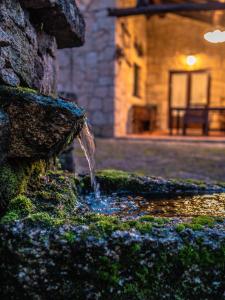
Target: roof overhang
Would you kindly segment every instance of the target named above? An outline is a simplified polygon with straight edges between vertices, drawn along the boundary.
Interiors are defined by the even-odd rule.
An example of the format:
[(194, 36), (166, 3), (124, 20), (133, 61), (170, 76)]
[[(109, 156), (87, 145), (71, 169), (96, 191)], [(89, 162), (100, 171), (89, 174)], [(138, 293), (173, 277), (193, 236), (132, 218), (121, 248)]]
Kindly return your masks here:
[(221, 11), (221, 12), (225, 11), (225, 2), (213, 1), (208, 2), (198, 1), (192, 2), (186, 1), (184, 2), (176, 0), (167, 1), (163, 0), (159, 1), (154, 0), (155, 3), (145, 5), (141, 6), (137, 6), (124, 8), (109, 8), (108, 11), (109, 16), (116, 17), (125, 17), (139, 15), (145, 15), (149, 16), (153, 15), (169, 13), (174, 13), (178, 14), (210, 23), (213, 23), (213, 14), (209, 12)]

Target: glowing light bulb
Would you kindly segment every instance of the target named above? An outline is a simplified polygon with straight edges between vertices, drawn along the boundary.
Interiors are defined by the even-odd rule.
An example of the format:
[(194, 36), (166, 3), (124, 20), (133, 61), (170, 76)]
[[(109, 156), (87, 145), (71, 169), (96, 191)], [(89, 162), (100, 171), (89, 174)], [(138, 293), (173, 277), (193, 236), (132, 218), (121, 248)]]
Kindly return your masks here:
[(211, 43), (221, 43), (225, 42), (225, 31), (216, 30), (212, 32), (208, 32), (204, 35), (204, 39), (207, 41)]
[(186, 61), (187, 65), (192, 66), (196, 64), (197, 60), (197, 59), (194, 55), (190, 55), (186, 57)]

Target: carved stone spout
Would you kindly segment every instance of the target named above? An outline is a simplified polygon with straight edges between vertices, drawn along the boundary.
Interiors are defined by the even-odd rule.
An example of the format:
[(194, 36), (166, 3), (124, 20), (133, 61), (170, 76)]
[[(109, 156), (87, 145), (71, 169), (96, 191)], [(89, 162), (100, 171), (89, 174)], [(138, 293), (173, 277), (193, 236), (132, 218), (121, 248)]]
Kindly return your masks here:
[(28, 158), (34, 160), (43, 159), (47, 159), (60, 153), (79, 133), (83, 125), (85, 117), (85, 111), (72, 102), (67, 102), (59, 98), (55, 99), (49, 96), (45, 96), (26, 89), (9, 87), (5, 86), (0, 86), (0, 126), (2, 129), (2, 134), (0, 142), (0, 148), (3, 152), (1, 157), (14, 158)]

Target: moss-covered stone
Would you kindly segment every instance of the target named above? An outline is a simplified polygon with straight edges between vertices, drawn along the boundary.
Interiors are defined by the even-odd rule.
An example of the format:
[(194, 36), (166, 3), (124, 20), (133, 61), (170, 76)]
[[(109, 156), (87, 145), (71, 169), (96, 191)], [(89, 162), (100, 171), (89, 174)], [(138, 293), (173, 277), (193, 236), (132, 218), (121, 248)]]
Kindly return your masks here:
[(25, 298), (68, 299), (94, 299), (97, 294), (99, 299), (112, 299), (116, 297), (121, 300), (134, 299), (146, 300), (173, 299), (223, 299), (224, 288), (225, 236), (221, 227), (220, 231), (204, 229), (197, 233), (190, 229), (185, 229), (178, 233), (167, 221), (162, 227), (158, 227), (158, 221), (150, 218), (133, 221), (122, 221), (117, 218), (97, 215), (78, 216), (57, 224), (55, 222), (56, 218), (46, 213), (32, 213), (25, 219), (18, 221), (18, 216), (11, 215), (11, 223), (3, 222), (0, 226), (0, 271), (2, 275), (0, 279), (0, 294), (2, 298), (14, 299), (15, 295), (19, 299)]
[(42, 225), (45, 226), (50, 227), (57, 226), (61, 225), (65, 223), (65, 219), (51, 216), (51, 215), (46, 212), (39, 212), (35, 213), (29, 214), (27, 218), (26, 217), (26, 222), (29, 224), (39, 224), (41, 227)]
[(32, 200), (36, 207), (37, 212), (45, 212), (57, 218), (65, 218), (69, 216), (74, 215), (77, 205), (77, 191), (76, 180), (74, 176), (69, 174), (68, 173), (66, 177), (61, 171), (49, 171), (46, 175), (41, 177), (39, 181), (39, 186), (37, 190), (29, 189), (27, 193)]
[(0, 85), (0, 106), (2, 110), (10, 120), (8, 125), (10, 133), (9, 140), (1, 142), (6, 143), (8, 148), (7, 154), (7, 158), (27, 158), (31, 160), (49, 159), (57, 155), (67, 147), (68, 143), (72, 141), (79, 133), (83, 126), (85, 121), (85, 111), (73, 103), (61, 99), (43, 95), (39, 93), (22, 88), (16, 88)]
[(13, 211), (10, 211), (8, 212), (1, 218), (0, 223), (3, 224), (8, 224), (20, 219), (21, 219), (21, 214), (20, 216), (17, 212)]
[(38, 177), (43, 170), (45, 165), (43, 161), (35, 162), (29, 162), (25, 160), (17, 161), (13, 160), (9, 160), (1, 166), (0, 171), (0, 210), (1, 212), (5, 211), (11, 199), (12, 199), (19, 194), (25, 193), (29, 184), (33, 184), (33, 183), (37, 184)]
[(203, 216), (199, 216), (191, 219), (191, 221), (187, 223), (181, 223), (176, 226), (176, 230), (179, 232), (181, 232), (187, 228), (189, 228), (193, 230), (202, 230), (205, 226), (213, 228), (212, 227), (216, 224), (222, 222), (223, 222), (224, 218), (220, 217)]
[(33, 204), (30, 199), (23, 195), (20, 195), (10, 201), (8, 209), (10, 211), (14, 211), (18, 213), (20, 215), (27, 215), (29, 214), (35, 209)]
[[(163, 195), (173, 195), (174, 197), (177, 195), (185, 195), (218, 192), (224, 192), (225, 190), (221, 185), (213, 184), (206, 184), (205, 182), (194, 180), (166, 180), (161, 178), (151, 177), (147, 177), (139, 176), (135, 174), (122, 171), (118, 170), (103, 170), (96, 173), (97, 180), (100, 184), (101, 190), (107, 193), (115, 192), (122, 193), (132, 193), (136, 194)], [(81, 180), (81, 184), (83, 187), (84, 192), (90, 190), (90, 176), (86, 176)]]
[[(93, 213), (79, 214), (76, 209), (77, 199), (77, 187), (78, 181), (72, 175), (51, 171), (45, 176), (41, 176), (35, 190), (30, 185), (26, 196), (20, 195), (10, 201), (7, 213), (0, 221), (0, 280), (0, 296), (4, 299), (15, 299), (15, 294), (18, 299), (79, 299), (112, 299), (117, 298), (121, 300), (133, 299), (148, 300), (173, 299), (222, 299), (225, 287), (225, 247), (224, 218), (201, 216), (193, 218), (177, 225), (177, 221), (166, 218), (156, 218), (150, 215), (145, 215), (133, 220), (120, 219), (119, 217), (103, 215)], [(123, 179), (130, 176), (119, 173)], [(110, 174), (111, 179), (116, 174)]]

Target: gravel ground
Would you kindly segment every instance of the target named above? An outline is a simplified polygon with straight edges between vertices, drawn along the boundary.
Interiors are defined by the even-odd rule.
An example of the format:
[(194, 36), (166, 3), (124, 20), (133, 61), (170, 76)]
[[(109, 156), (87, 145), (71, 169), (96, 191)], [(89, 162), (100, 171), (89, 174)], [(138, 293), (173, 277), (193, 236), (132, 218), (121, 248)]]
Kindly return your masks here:
[[(119, 169), (127, 171), (135, 172), (141, 175), (161, 176), (165, 178), (178, 178), (203, 180), (208, 182), (219, 181), (225, 182), (225, 143), (206, 143), (202, 142), (194, 143), (159, 141), (122, 140), (108, 139), (97, 139), (96, 142), (97, 147), (96, 156), (96, 165), (97, 169)], [(87, 164), (80, 147), (76, 145), (75, 150), (77, 170), (81, 173), (88, 171)]]

